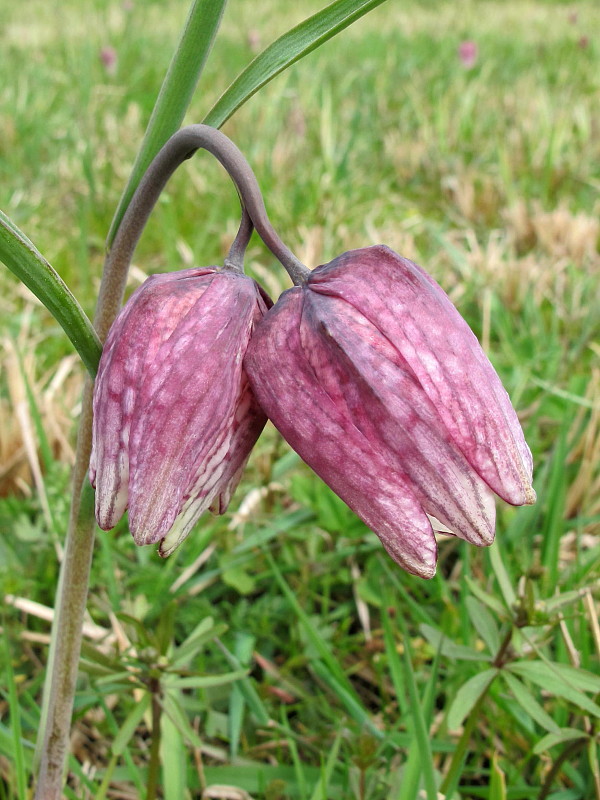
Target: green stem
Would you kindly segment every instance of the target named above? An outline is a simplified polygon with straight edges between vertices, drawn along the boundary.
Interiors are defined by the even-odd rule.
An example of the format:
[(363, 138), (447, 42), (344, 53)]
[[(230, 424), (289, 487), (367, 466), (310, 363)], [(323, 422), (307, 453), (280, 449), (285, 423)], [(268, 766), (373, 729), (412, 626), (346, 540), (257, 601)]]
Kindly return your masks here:
[(162, 710), (160, 699), (160, 684), (158, 680), (153, 680), (150, 689), (152, 693), (152, 739), (149, 757), (146, 800), (155, 800), (159, 781), (160, 763), (161, 718)]
[(85, 479), (75, 484), (72, 514), (67, 537), (59, 582), (57, 603), (52, 636), (53, 645), (44, 695), (44, 705), (38, 743), (42, 749), (41, 761), (35, 798), (39, 800), (61, 800), (64, 766), (66, 758), (80, 651), (83, 622), (86, 604), (95, 530), (94, 507), (94, 491)]

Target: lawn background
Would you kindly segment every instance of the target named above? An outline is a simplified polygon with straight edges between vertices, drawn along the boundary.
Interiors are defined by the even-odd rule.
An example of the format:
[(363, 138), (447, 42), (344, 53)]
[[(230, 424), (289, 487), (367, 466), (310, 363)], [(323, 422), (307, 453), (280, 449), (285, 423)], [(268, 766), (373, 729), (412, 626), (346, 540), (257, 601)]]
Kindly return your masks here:
[[(382, 242), (420, 263), (441, 283), (480, 338), (519, 411), (535, 462), (536, 507), (499, 510), (497, 545), (480, 551), (448, 538), (440, 543), (439, 575), (428, 583), (405, 575), (386, 558), (376, 539), (296, 458), (271, 427), (265, 431), (227, 516), (207, 518), (168, 562), (133, 544), (125, 525), (97, 539), (70, 767), (68, 797), (143, 797), (151, 720), (144, 699), (162, 692), (164, 797), (198, 797), (214, 783), (235, 786), (257, 798), (355, 798), (411, 800), (435, 781), (448, 797), (574, 800), (600, 797), (597, 739), (600, 635), (597, 622), (600, 510), (600, 259), (598, 254), (600, 167), (600, 9), (593, 3), (389, 1), (259, 92), (224, 127), (254, 166), (274, 225), (302, 261), (314, 267), (351, 248)], [(10, 4), (1, 0), (0, 205), (40, 248), (91, 315), (99, 280), (106, 234), (186, 13), (186, 2), (82, 2)], [(83, 373), (69, 343), (43, 308), (5, 271), (0, 274), (0, 584), (4, 601), (0, 655), (0, 797), (24, 797), (38, 721), (49, 629), (44, 610), (52, 608), (68, 508), (69, 471)], [(200, 153), (172, 179), (135, 254), (131, 290), (150, 272), (221, 262), (237, 227), (238, 201), (219, 165)], [(229, 0), (223, 27), (186, 121), (198, 122), (252, 55), (321, 5)], [(254, 240), (247, 268), (276, 297), (287, 281), (269, 253)], [(461, 41), (477, 43), (477, 64), (468, 70), (457, 56)]]

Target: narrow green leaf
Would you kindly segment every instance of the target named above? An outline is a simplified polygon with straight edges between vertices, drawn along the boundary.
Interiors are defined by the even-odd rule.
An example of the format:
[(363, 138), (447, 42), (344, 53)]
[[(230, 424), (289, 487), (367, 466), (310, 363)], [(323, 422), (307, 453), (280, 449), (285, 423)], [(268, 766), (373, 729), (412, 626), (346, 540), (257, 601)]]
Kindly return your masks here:
[(164, 714), (161, 717), (161, 730), (160, 757), (162, 769), (162, 786), (165, 800), (180, 800), (187, 795), (186, 755), (182, 734), (168, 715)]
[(376, 739), (383, 739), (386, 735), (375, 726), (368, 712), (356, 697), (354, 691), (349, 691), (346, 685), (338, 680), (336, 675), (331, 672), (326, 664), (319, 660), (313, 660), (310, 665), (315, 674), (325, 683), (336, 696), (349, 715), (362, 727), (366, 728)]
[(503, 562), (498, 541), (488, 549), (490, 561), (508, 610), (512, 609), (516, 602), (516, 596), (509, 577)]
[(486, 693), (490, 685), (498, 673), (498, 669), (490, 668), (478, 673), (463, 684), (456, 694), (448, 712), (447, 719), (448, 730), (456, 730), (460, 725), (464, 719), (470, 712), (480, 697)]
[[(423, 779), (427, 800), (437, 800), (438, 794), (429, 733), (429, 725), (426, 721), (422, 702), (418, 692), (412, 662), (412, 653), (409, 633), (403, 617), (399, 614), (398, 622), (402, 631), (404, 643), (404, 672), (405, 680), (408, 690), (415, 736), (420, 750)], [(384, 610), (383, 614), (387, 614), (387, 610)]]
[(388, 664), (393, 686), (395, 691), (397, 703), (402, 715), (405, 716), (408, 712), (408, 705), (406, 699), (406, 688), (404, 684), (404, 680), (401, 662), (397, 649), (390, 618), (388, 612), (382, 615), (385, 648)]
[(490, 661), (489, 654), (479, 652), (469, 647), (455, 643), (444, 636), (441, 631), (427, 624), (423, 624), (419, 626), (420, 631), (430, 644), (437, 650), (439, 649), (442, 655), (456, 660), (481, 661)]
[(114, 216), (107, 239), (107, 246), (110, 248), (126, 210), (141, 179), (154, 157), (169, 138), (180, 127), (209, 54), (225, 8), (226, 0), (193, 0), (186, 23), (162, 85), (129, 179)]
[(536, 700), (525, 686), (513, 675), (504, 669), (502, 676), (508, 687), (515, 699), (527, 714), (542, 727), (548, 732), (556, 734), (560, 732), (560, 728), (557, 724)]
[(67, 334), (91, 376), (95, 376), (100, 358), (102, 347), (90, 321), (73, 295), (58, 274), (32, 243), (2, 211), (0, 211), (0, 260), (26, 285), (51, 313)]
[(506, 778), (504, 773), (498, 763), (497, 754), (494, 754), (492, 761), (489, 800), (507, 800)]
[(6, 678), (8, 689), (9, 708), (12, 732), (12, 745), (11, 749), (14, 762), (18, 795), (20, 799), (26, 797), (27, 778), (23, 745), (21, 722), (21, 713), (11, 660), (11, 651), (7, 634), (5, 629), (4, 634), (4, 640), (6, 659)]
[(337, 761), (338, 756), (342, 740), (343, 730), (340, 729), (329, 751), (328, 757), (320, 778), (311, 796), (310, 800), (327, 800), (330, 796), (329, 791), (329, 787)]
[(507, 617), (505, 606), (499, 598), (484, 591), (474, 579), (467, 575), (465, 577), (465, 581), (471, 593), (475, 596), (488, 608), (503, 620)]
[(490, 654), (495, 655), (500, 647), (500, 637), (498, 627), (494, 619), (486, 607), (474, 597), (468, 596), (465, 601), (469, 617), (478, 634), (484, 642)]
[(248, 671), (246, 668), (232, 672), (214, 675), (179, 677), (170, 675), (165, 677), (163, 681), (165, 688), (174, 689), (208, 688), (220, 686), (237, 681), (247, 676)]
[(121, 726), (112, 743), (112, 753), (116, 756), (121, 756), (136, 730), (145, 713), (150, 706), (151, 696), (147, 691), (139, 702), (134, 707)]
[(204, 123), (219, 128), (242, 105), (263, 86), (288, 67), (318, 47), (367, 13), (381, 4), (385, 0), (338, 0), (315, 14), (281, 36), (254, 59), (226, 90), (204, 119)]
[(546, 751), (558, 744), (562, 744), (567, 742), (586, 738), (586, 735), (580, 730), (566, 727), (560, 729), (559, 733), (552, 733), (545, 736), (537, 743), (533, 749), (533, 753), (537, 755)]
[[(238, 684), (231, 688), (229, 704), (228, 725), (231, 758), (236, 759), (242, 734), (245, 706), (245, 698)], [(249, 668), (255, 643), (255, 637), (251, 634), (241, 630), (235, 636), (234, 654), (243, 668)]]
[[(240, 690), (250, 710), (261, 725), (267, 725), (270, 721), (270, 716), (257, 691), (251, 678), (247, 677), (247, 670), (243, 670), (243, 675), (236, 684)], [(230, 652), (226, 646), (218, 639), (216, 639), (216, 644), (223, 653), (231, 667), (235, 670), (241, 670), (243, 669), (241, 664), (234, 654)]]
[[(572, 672), (564, 670), (565, 665), (549, 664), (539, 661), (518, 661), (511, 664), (507, 667), (510, 671), (528, 679), (545, 690), (550, 692), (571, 702), (595, 716), (600, 718), (600, 707), (574, 685)], [(580, 680), (580, 686), (582, 681), (592, 686), (596, 679), (591, 673), (586, 673), (585, 677)]]

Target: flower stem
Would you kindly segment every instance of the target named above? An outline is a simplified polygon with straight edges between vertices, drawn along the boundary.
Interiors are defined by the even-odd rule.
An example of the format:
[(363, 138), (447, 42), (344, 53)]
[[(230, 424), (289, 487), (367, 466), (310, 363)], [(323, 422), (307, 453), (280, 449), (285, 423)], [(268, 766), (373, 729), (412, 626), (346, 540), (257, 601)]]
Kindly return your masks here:
[(94, 507), (94, 491), (86, 479), (75, 484), (71, 520), (66, 541), (57, 594), (58, 598), (52, 636), (52, 644), (38, 745), (41, 749), (41, 759), (35, 800), (59, 800), (62, 796), (63, 775), (68, 743), (80, 651), (83, 622), (86, 604), (95, 530)]
[(160, 756), (161, 724), (162, 708), (160, 700), (160, 681), (154, 680), (150, 687), (152, 694), (152, 739), (149, 760), (147, 780), (147, 789), (146, 800), (156, 800), (160, 770)]

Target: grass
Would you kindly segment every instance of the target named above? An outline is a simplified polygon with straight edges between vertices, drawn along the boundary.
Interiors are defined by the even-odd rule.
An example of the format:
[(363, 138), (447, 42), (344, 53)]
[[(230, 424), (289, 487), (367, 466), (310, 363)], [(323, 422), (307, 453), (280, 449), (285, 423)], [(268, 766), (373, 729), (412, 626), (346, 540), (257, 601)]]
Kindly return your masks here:
[[(598, 41), (600, 13), (593, 3), (404, 1), (385, 5), (265, 88), (224, 128), (246, 154), (258, 175), (274, 224), (302, 260), (315, 266), (348, 249), (382, 241), (423, 265), (439, 280), (480, 338), (520, 413), (536, 466), (537, 506), (524, 509), (499, 508), (496, 545), (480, 551), (448, 538), (440, 543), (439, 575), (429, 583), (407, 576), (387, 561), (376, 539), (290, 451), (271, 427), (264, 433), (227, 516), (205, 520), (166, 563), (150, 549), (135, 549), (123, 521), (113, 534), (99, 534), (96, 544), (66, 797), (131, 798), (144, 796), (156, 703), (162, 708), (160, 781), (164, 797), (219, 797), (215, 786), (229, 786), (232, 798), (324, 800), (433, 798), (435, 788), (448, 799), (577, 800), (600, 797), (598, 750), (598, 541), (600, 526), (600, 330)], [(0, 206), (22, 227), (91, 312), (103, 257), (103, 242), (185, 14), (186, 2), (134, 4), (65, 0), (59, 7), (31, 0), (26, 11), (4, 0), (0, 108)], [(56, 577), (68, 510), (69, 474), (82, 371), (52, 319), (6, 271), (0, 275), (0, 587), (4, 598), (0, 660), (0, 798), (23, 798), (32, 766)], [(236, 229), (237, 201), (219, 167), (200, 154), (174, 177), (136, 253), (131, 288), (153, 271), (220, 262)], [(321, 4), (307, 0), (294, 12), (271, 0), (255, 5), (231, 0), (215, 52), (187, 120), (199, 121), (251, 53)], [(275, 297), (286, 283), (258, 241), (251, 246), (249, 269)], [(466, 71), (456, 54), (465, 39), (477, 41), (480, 58)], [(109, 74), (98, 54), (106, 45), (116, 48), (116, 71)]]

